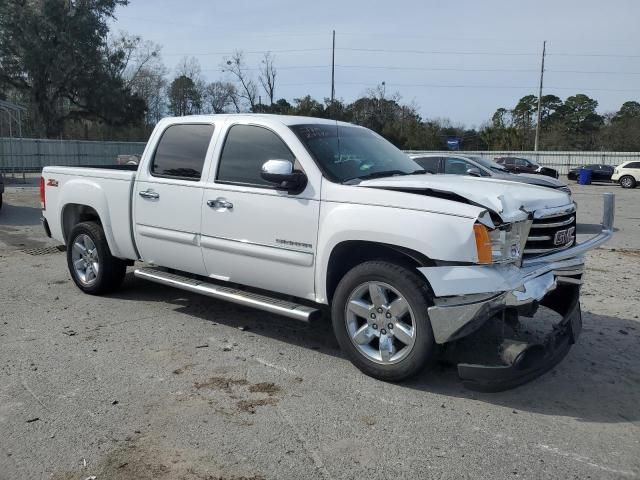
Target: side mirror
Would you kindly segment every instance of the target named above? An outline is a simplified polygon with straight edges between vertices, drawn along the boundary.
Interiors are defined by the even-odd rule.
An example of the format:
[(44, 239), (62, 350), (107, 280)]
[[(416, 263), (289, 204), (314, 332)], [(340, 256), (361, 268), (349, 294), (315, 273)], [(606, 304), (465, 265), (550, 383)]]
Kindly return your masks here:
[(470, 167), (466, 170), (466, 174), (472, 176), (478, 177), (482, 176), (481, 173), (480, 169), (479, 169), (476, 167)]
[(297, 194), (302, 192), (306, 186), (307, 182), (307, 177), (303, 172), (295, 171), (292, 162), (288, 160), (281, 160), (276, 159), (269, 160), (262, 165), (261, 172), (261, 177), (268, 182), (276, 184), (277, 190), (285, 190), (290, 194)]

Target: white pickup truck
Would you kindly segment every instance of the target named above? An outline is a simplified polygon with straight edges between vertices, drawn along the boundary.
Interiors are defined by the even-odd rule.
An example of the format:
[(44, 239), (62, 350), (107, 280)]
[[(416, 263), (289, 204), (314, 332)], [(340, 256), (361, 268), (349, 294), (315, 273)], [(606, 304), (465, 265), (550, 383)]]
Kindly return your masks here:
[(343, 351), (360, 370), (378, 379), (398, 381), (416, 373), (438, 353), (438, 347), (471, 334), (497, 315), (532, 315), (539, 303), (557, 311), (562, 317), (544, 343), (532, 344), (505, 338), (500, 350), (503, 361), (498, 365), (459, 364), (458, 373), (468, 387), (494, 391), (517, 385), (544, 372), (563, 357), (581, 330), (579, 291), (583, 273), (583, 253), (607, 240), (612, 232), (614, 197), (605, 193), (602, 233), (581, 244), (575, 244), (576, 206), (565, 192), (494, 179), (428, 174), (403, 153), (371, 130), (345, 123), (313, 118), (247, 114), (181, 117), (161, 120), (152, 134), (138, 166), (100, 168), (46, 167), (42, 172), (41, 193), (44, 231), (67, 246), (68, 266), (76, 285), (87, 294), (105, 294), (120, 286), (127, 267), (138, 261), (146, 263), (133, 271), (136, 277), (306, 321), (329, 309), (334, 332)]

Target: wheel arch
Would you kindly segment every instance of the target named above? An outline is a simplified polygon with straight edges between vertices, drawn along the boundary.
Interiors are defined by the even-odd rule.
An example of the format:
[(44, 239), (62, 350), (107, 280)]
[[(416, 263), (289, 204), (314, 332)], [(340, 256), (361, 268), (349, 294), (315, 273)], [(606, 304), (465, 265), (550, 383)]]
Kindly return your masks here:
[(435, 266), (435, 262), (424, 254), (405, 247), (377, 242), (362, 240), (347, 240), (336, 244), (332, 250), (327, 264), (324, 288), (324, 299), (330, 304), (337, 286), (344, 275), (355, 266), (364, 262), (374, 260), (387, 260), (406, 265), (410, 268), (416, 268), (426, 266)]
[(79, 223), (92, 221), (100, 225), (104, 232), (110, 251), (114, 256), (118, 256), (116, 247), (111, 230), (103, 221), (103, 216), (101, 216), (97, 209), (90, 205), (79, 203), (67, 203), (62, 207), (61, 216), (61, 225), (63, 237), (65, 245), (68, 245), (70, 241), (69, 237), (73, 228)]

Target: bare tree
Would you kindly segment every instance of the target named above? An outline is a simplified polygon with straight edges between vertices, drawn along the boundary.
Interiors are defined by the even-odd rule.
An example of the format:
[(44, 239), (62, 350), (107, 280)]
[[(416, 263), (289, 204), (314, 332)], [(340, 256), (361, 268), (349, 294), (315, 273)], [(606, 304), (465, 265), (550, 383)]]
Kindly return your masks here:
[(274, 64), (275, 57), (270, 52), (266, 52), (262, 61), (260, 71), (259, 80), (272, 106), (274, 100), (275, 88), (275, 84), (277, 73)]
[(208, 108), (215, 113), (222, 113), (226, 112), (229, 106), (234, 105), (234, 107), (238, 112), (237, 90), (234, 84), (229, 82), (215, 81), (207, 85), (205, 92), (206, 103)]
[(113, 74), (122, 79), (125, 86), (144, 100), (147, 106), (147, 111), (145, 115), (145, 124), (154, 125), (164, 116), (167, 84), (166, 76), (168, 71), (161, 58), (161, 46), (149, 41), (145, 41), (139, 36), (131, 35), (121, 31), (120, 34), (109, 42), (107, 47), (108, 51), (122, 55), (122, 63), (112, 63), (112, 68), (119, 69)]
[(245, 100), (249, 103), (250, 110), (254, 111), (256, 104), (256, 98), (258, 94), (258, 90), (255, 81), (253, 80), (248, 72), (248, 68), (244, 60), (244, 55), (242, 51), (238, 50), (229, 58), (225, 57), (221, 66), (223, 72), (228, 72), (239, 85), (238, 92), (238, 97)]
[(130, 86), (134, 83), (141, 72), (146, 69), (153, 68), (156, 64), (161, 63), (160, 54), (161, 46), (150, 41), (145, 41), (139, 36), (129, 34), (125, 32), (121, 31), (118, 36), (112, 39), (108, 43), (107, 50), (110, 54), (117, 53), (122, 56), (121, 62), (111, 64), (112, 68), (117, 68), (116, 76), (121, 78), (126, 86)]
[(179, 62), (176, 67), (176, 77), (185, 76), (192, 79), (195, 82), (202, 79), (202, 71), (201, 67), (197, 58), (184, 56)]
[[(176, 73), (175, 79), (170, 86), (168, 92), (170, 105), (172, 102), (172, 88), (174, 93), (181, 92), (191, 99), (189, 108), (186, 114), (197, 114), (202, 112), (203, 100), (206, 95), (206, 84), (202, 76), (202, 71), (198, 58), (185, 56), (180, 60), (175, 69)], [(176, 90), (179, 85), (181, 87)]]

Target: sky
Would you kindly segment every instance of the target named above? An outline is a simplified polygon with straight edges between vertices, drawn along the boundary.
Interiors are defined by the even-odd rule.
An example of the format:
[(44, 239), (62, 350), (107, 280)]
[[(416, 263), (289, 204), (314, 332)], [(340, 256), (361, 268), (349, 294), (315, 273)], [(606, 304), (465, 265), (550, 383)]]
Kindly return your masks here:
[(125, 31), (162, 45), (161, 57), (173, 76), (178, 63), (185, 55), (199, 60), (206, 81), (225, 79), (219, 67), (223, 57), (242, 49), (256, 79), (263, 52), (272, 51), (277, 71), (276, 98), (294, 99), (309, 94), (320, 101), (331, 94), (331, 56), (332, 30), (336, 30), (335, 75), (336, 97), (349, 103), (383, 81), (388, 94), (399, 92), (403, 103), (414, 102), (423, 118), (448, 118), (454, 125), (479, 126), (488, 120), (498, 107), (512, 108), (523, 95), (538, 94), (542, 43), (547, 40), (543, 94), (554, 94), (562, 98), (582, 92), (598, 100), (600, 113), (616, 111), (625, 100), (640, 100), (640, 0), (448, 0), (386, 0), (325, 0), (319, 1), (259, 0), (130, 0), (129, 5), (117, 9), (112, 31)]

